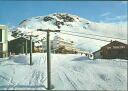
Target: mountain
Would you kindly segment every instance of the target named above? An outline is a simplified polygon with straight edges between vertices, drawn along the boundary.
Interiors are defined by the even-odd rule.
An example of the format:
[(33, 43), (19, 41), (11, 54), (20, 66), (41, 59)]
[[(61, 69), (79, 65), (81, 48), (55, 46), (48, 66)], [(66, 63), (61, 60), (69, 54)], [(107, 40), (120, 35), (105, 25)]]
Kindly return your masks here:
[[(35, 25), (41, 28), (44, 28), (44, 26), (41, 25), (45, 25), (45, 29), (46, 28), (52, 28), (54, 25), (54, 28), (59, 29), (61, 29), (63, 26), (68, 27), (74, 27), (78, 25), (78, 26), (81, 25), (83, 26), (80, 26), (84, 29), (86, 29), (86, 24), (89, 24), (89, 21), (81, 18), (77, 16), (69, 14), (63, 13), (59, 13), (61, 14), (52, 14), (47, 16), (43, 16), (33, 17), (30, 19), (25, 20), (20, 23), (20, 26), (25, 27), (30, 27), (28, 28), (32, 27), (31, 28), (35, 27)], [(30, 24), (29, 26), (27, 25)]]
[[(49, 29), (54, 31), (55, 30), (62, 30), (58, 33), (52, 33), (50, 34), (50, 38), (53, 39), (56, 35), (65, 39), (65, 40), (74, 41), (76, 47), (80, 48), (82, 50), (95, 51), (99, 49), (102, 46), (108, 43), (108, 41), (112, 40), (112, 38), (108, 38), (102, 37), (103, 36), (107, 34), (116, 36), (116, 37), (121, 35), (122, 37), (122, 34), (114, 32), (113, 31), (108, 29), (107, 31), (105, 30), (98, 28), (103, 26), (98, 23), (96, 23), (80, 17), (78, 16), (65, 13), (56, 13), (45, 16), (39, 16), (26, 19), (21, 22), (16, 30), (12, 32), (12, 36), (17, 37), (29, 37), (27, 36), (31, 34), (38, 37), (33, 37), (33, 41), (38, 41), (38, 43), (37, 45), (41, 44), (40, 42), (45, 36), (46, 38), (46, 33), (41, 31), (37, 31), (37, 29)], [(98, 34), (102, 35), (102, 36), (96, 36), (96, 34)], [(105, 27), (103, 28), (105, 29), (109, 28), (107, 27), (109, 26)], [(110, 33), (113, 32), (112, 34)]]

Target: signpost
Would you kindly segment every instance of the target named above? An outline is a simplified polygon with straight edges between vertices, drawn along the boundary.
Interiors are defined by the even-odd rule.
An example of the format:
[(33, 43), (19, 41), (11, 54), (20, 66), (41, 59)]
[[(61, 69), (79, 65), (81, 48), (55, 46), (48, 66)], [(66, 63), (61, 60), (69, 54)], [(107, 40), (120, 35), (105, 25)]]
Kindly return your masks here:
[(45, 30), (41, 29), (37, 29), (37, 31), (42, 31), (47, 32), (47, 89), (50, 90), (52, 89), (51, 82), (51, 59), (50, 54), (51, 54), (50, 41), (50, 32), (60, 32), (60, 30), (55, 30), (43, 29)]

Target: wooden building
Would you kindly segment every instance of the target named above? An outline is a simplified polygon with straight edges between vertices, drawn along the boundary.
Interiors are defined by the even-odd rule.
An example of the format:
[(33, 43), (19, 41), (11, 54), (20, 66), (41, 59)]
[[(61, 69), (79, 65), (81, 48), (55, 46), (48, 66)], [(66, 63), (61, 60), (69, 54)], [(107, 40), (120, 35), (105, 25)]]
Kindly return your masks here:
[(112, 42), (102, 47), (101, 48), (101, 49), (93, 53), (95, 59), (96, 58), (111, 59), (117, 59), (115, 58), (124, 59), (128, 59), (128, 44), (125, 44), (118, 41), (112, 41)]
[[(30, 53), (30, 40), (24, 38), (22, 37), (9, 41), (8, 46), (9, 47), (9, 50), (8, 49), (9, 53), (19, 54), (22, 53), (22, 54), (25, 53), (27, 51), (28, 53)], [(34, 42), (32, 42), (32, 52), (34, 52)], [(26, 48), (26, 46), (28, 47)], [(26, 50), (27, 49), (27, 50)]]

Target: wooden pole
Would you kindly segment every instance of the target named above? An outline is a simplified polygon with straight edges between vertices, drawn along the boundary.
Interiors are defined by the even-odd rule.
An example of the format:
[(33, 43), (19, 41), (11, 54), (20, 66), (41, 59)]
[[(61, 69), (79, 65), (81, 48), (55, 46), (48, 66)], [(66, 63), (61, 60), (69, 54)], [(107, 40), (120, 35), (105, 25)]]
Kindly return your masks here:
[(60, 32), (60, 30), (51, 30), (47, 29), (45, 30), (41, 29), (37, 29), (37, 31), (43, 31), (47, 32), (47, 89), (50, 90), (53, 88), (51, 84), (51, 52), (50, 39), (50, 32)]
[(48, 76), (47, 82), (48, 90), (52, 89), (51, 88), (51, 59), (50, 61), (51, 58), (50, 53), (51, 55), (50, 42), (50, 38), (49, 40), (50, 36), (49, 31), (47, 31), (47, 78)]
[(26, 39), (25, 44), (26, 50), (25, 51), (26, 56), (27, 54), (27, 41)]
[[(128, 44), (128, 28), (127, 30), (127, 46)], [(127, 23), (127, 25), (128, 25), (128, 24)]]
[(42, 41), (42, 54), (44, 52), (43, 49), (43, 38)]
[(32, 35), (30, 35), (30, 65), (32, 65)]
[(22, 49), (22, 54), (24, 54), (24, 44), (23, 42)]

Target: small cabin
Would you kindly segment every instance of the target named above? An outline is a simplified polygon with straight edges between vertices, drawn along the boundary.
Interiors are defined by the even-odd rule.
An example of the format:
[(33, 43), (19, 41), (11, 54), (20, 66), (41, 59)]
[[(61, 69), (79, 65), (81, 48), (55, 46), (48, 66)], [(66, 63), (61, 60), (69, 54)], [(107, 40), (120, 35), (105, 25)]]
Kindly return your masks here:
[(125, 44), (121, 42), (117, 41), (112, 41), (112, 42), (102, 47), (101, 48), (101, 49), (93, 53), (95, 59), (96, 58), (111, 59), (117, 59), (115, 58), (124, 59), (128, 59), (128, 44)]
[[(27, 52), (28, 53), (30, 53), (30, 40), (29, 40), (25, 38), (22, 37), (9, 41), (8, 45), (9, 49), (9, 51), (8, 49), (9, 53), (14, 54), (23, 54)], [(34, 42), (32, 42), (32, 52), (34, 52)]]
[(8, 57), (8, 30), (7, 26), (3, 25), (0, 25), (0, 58)]

